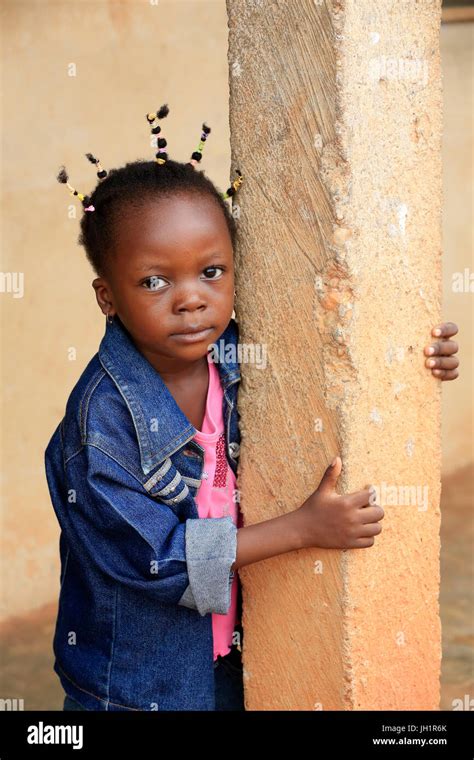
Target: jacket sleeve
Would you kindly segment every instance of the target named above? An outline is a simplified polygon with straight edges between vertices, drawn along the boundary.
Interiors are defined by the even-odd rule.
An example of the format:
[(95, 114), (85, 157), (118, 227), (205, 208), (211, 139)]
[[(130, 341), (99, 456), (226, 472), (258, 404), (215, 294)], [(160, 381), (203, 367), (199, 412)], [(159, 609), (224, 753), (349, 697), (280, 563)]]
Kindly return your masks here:
[(180, 521), (172, 508), (149, 495), (136, 477), (101, 449), (91, 444), (86, 444), (66, 462), (65, 467), (46, 450), (45, 459), (48, 483), (57, 517), (69, 543), (83, 562), (90, 562), (106, 575), (118, 582), (153, 596), (160, 602), (185, 606), (198, 611), (202, 616), (208, 613), (226, 614), (230, 606), (233, 573), (230, 569), (236, 557), (237, 529), (230, 516), (219, 518), (199, 518)]

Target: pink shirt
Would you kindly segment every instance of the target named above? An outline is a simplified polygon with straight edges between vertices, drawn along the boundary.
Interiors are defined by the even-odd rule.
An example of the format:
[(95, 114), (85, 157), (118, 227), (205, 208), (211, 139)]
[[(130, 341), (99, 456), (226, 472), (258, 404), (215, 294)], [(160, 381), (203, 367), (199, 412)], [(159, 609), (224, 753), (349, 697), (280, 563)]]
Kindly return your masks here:
[[(208, 351), (209, 380), (206, 409), (201, 431), (197, 431), (194, 438), (204, 449), (204, 469), (202, 475), (202, 481), (195, 498), (200, 518), (206, 518), (230, 516), (236, 526), (241, 527), (239, 506), (234, 497), (236, 487), (236, 478), (226, 459), (223, 411), (223, 392), (217, 367)], [(238, 582), (239, 584), (238, 571), (235, 572), (231, 588), (231, 603), (227, 614), (212, 613), (212, 621), (214, 648), (214, 661), (219, 655), (225, 656), (230, 650), (234, 628), (236, 623)]]

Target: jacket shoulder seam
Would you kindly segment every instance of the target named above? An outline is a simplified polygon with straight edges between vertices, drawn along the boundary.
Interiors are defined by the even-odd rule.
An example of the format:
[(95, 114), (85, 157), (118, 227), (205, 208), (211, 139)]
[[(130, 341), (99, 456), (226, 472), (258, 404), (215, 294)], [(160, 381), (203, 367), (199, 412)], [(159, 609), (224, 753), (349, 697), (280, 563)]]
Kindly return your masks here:
[(142, 481), (136, 475), (133, 471), (123, 463), (115, 456), (109, 452), (104, 448), (97, 444), (89, 441), (84, 441), (79, 449), (69, 456), (65, 463), (65, 464), (69, 463), (72, 459), (80, 453), (87, 447), (95, 448), (100, 451), (106, 456), (117, 464), (125, 471), (135, 480), (137, 481), (144, 490), (145, 494), (147, 492), (143, 485)]

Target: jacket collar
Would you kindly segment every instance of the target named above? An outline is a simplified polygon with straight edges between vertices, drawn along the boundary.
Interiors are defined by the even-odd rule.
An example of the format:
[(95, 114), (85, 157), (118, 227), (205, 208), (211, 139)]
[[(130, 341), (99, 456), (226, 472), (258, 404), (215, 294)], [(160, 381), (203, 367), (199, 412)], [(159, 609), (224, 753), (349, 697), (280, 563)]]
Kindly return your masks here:
[[(156, 466), (180, 448), (195, 435), (197, 431), (180, 408), (159, 374), (135, 345), (131, 336), (116, 314), (111, 325), (106, 321), (106, 330), (100, 344), (98, 354), (100, 362), (115, 383), (126, 403), (132, 416), (138, 439), (142, 469), (146, 475)], [(241, 377), (237, 357), (238, 325), (232, 318), (227, 327), (216, 342), (214, 359), (220, 375), (223, 390)]]

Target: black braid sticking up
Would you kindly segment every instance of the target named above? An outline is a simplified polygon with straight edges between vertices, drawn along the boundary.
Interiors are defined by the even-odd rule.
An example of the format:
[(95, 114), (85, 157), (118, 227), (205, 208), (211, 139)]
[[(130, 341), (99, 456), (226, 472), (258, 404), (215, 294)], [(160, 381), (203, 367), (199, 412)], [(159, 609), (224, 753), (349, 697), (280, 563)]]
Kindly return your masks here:
[(198, 171), (191, 165), (168, 159), (162, 166), (155, 161), (135, 161), (117, 169), (111, 169), (106, 178), (100, 181), (87, 200), (95, 206), (94, 213), (84, 213), (81, 219), (78, 243), (85, 248), (86, 255), (94, 270), (98, 276), (106, 276), (107, 266), (116, 241), (117, 227), (121, 218), (128, 213), (134, 214), (148, 202), (178, 194), (193, 193), (213, 198), (222, 210), (226, 221), (233, 246), (235, 246), (237, 230), (235, 220), (220, 192), (202, 170)]

